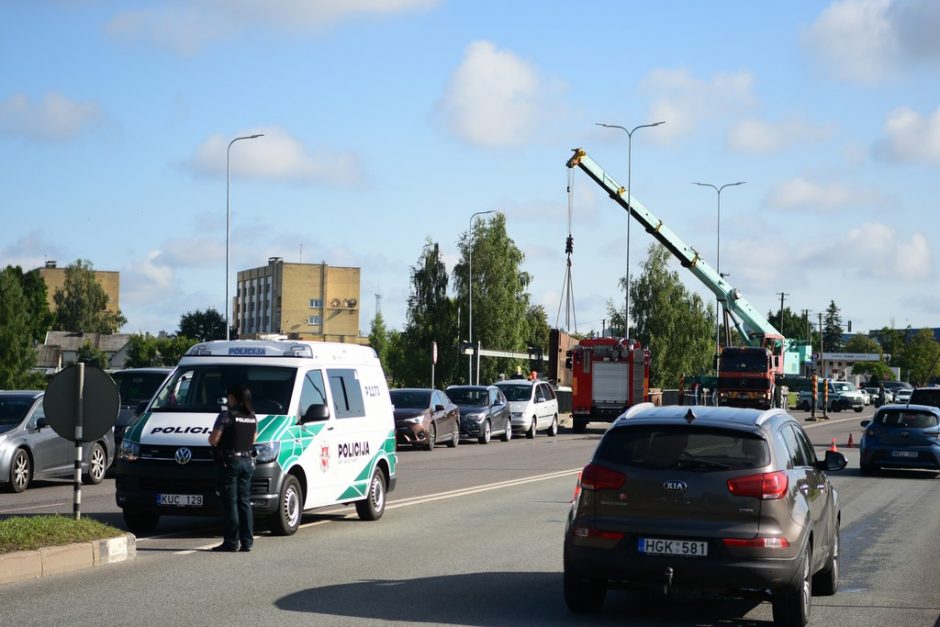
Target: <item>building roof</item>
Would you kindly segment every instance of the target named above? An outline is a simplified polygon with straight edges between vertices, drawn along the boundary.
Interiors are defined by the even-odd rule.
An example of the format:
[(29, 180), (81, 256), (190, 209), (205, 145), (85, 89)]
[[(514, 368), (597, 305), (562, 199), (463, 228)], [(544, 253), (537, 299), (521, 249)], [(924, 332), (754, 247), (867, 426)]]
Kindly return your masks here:
[(80, 350), (83, 345), (87, 343), (93, 347), (106, 353), (116, 353), (123, 349), (131, 339), (132, 334), (110, 334), (88, 333), (57, 331), (50, 331), (46, 333), (45, 347), (58, 347), (63, 352), (72, 352)]
[(57, 368), (61, 366), (62, 354), (62, 350), (59, 346), (39, 345), (37, 348), (37, 353), (36, 368)]

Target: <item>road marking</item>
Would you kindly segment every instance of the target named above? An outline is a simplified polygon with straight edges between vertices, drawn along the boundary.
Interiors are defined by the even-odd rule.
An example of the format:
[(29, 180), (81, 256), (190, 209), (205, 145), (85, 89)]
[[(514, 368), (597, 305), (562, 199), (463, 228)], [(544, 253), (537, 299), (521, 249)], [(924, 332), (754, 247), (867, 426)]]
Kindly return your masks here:
[(54, 507), (58, 507), (67, 505), (69, 504), (65, 502), (47, 505), (37, 506), (30, 506), (18, 508), (5, 509), (3, 513), (10, 512), (23, 511), (30, 510), (50, 508)]
[[(385, 509), (397, 509), (426, 503), (512, 487), (574, 475), (581, 471), (581, 467), (538, 475), (449, 491), (425, 496), (407, 498), (396, 501), (390, 501)], [(355, 514), (349, 513), (337, 518), (316, 521), (299, 525), (298, 530), (353, 518)], [(186, 555), (211, 549), (217, 542), (194, 548), (174, 552), (175, 555)], [(347, 508), (339, 509), (335, 509), (318, 512), (319, 515), (326, 515), (343, 512)], [(145, 539), (154, 539), (178, 534), (183, 532), (158, 536), (151, 536)]]

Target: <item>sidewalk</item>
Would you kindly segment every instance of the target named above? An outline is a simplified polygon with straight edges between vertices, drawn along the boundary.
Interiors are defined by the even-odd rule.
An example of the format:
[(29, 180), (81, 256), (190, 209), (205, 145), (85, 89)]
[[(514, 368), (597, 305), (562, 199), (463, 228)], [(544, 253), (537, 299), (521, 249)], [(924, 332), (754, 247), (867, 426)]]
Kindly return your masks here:
[(136, 538), (131, 532), (119, 537), (80, 543), (49, 547), (36, 550), (0, 554), (0, 585), (58, 574), (76, 571), (98, 566), (121, 562), (136, 558)]

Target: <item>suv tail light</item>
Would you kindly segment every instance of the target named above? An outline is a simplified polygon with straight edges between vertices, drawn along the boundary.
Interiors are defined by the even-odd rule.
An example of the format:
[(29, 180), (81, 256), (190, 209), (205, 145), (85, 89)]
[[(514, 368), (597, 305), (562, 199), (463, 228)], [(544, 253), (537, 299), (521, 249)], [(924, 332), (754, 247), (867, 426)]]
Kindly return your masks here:
[(728, 547), (735, 548), (787, 548), (790, 546), (788, 540), (783, 537), (758, 537), (751, 539), (737, 539), (729, 538), (723, 539), (723, 543)]
[(620, 541), (625, 535), (625, 533), (621, 532), (601, 530), (591, 526), (578, 526), (573, 529), (573, 533), (576, 537), (584, 539), (596, 539)]
[(770, 500), (782, 498), (787, 493), (788, 487), (788, 479), (785, 471), (778, 471), (770, 473), (764, 473), (729, 479), (727, 483), (729, 491), (736, 496), (752, 497), (764, 500)]
[(593, 490), (617, 489), (623, 486), (627, 479), (627, 475), (593, 463), (586, 466), (581, 474), (580, 484), (583, 490)]

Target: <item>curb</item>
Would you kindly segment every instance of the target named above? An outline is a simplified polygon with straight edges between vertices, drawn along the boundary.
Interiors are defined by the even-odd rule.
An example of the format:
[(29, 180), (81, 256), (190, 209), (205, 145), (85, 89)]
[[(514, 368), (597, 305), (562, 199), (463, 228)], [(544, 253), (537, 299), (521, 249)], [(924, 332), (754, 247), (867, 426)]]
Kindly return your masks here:
[(98, 566), (121, 562), (136, 558), (136, 538), (131, 532), (122, 536), (101, 540), (50, 547), (46, 547), (36, 550), (0, 554), (0, 585), (23, 581), (58, 574), (77, 571)]

